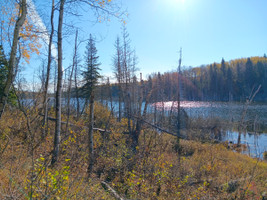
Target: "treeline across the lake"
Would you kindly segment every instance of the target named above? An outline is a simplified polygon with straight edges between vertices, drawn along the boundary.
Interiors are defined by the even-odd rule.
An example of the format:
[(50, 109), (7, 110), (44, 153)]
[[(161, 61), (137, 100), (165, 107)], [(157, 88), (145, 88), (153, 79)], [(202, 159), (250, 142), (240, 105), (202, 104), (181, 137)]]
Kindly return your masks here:
[[(178, 81), (180, 76), (181, 82), (181, 100), (214, 101), (238, 101), (245, 102), (248, 97), (260, 87), (259, 91), (253, 101), (267, 101), (267, 60), (266, 56), (261, 57), (252, 57), (232, 60), (228, 62), (222, 59), (221, 63), (215, 63), (208, 65), (203, 65), (199, 67), (192, 68), (184, 67), (184, 70), (180, 74), (176, 71), (161, 73), (154, 73), (148, 76), (147, 80), (143, 82), (147, 92), (152, 92), (151, 97), (151, 102), (168, 101), (177, 100)], [(102, 100), (109, 98), (107, 95), (110, 89), (114, 100), (118, 97), (120, 85), (116, 84), (110, 84), (111, 88), (108, 88), (106, 83), (98, 86), (99, 95), (98, 98)], [(133, 86), (137, 86), (138, 80), (135, 76), (130, 84)]]
[(267, 60), (266, 56), (262, 57), (253, 57), (249, 58), (237, 59), (227, 62), (222, 59), (221, 63), (216, 63), (186, 70), (184, 70), (183, 75), (186, 81), (192, 83), (196, 87), (191, 87), (190, 84), (184, 84), (184, 97), (189, 100), (228, 101), (244, 101), (250, 96), (252, 92), (255, 92), (258, 87), (261, 86), (261, 88), (258, 93), (254, 100), (261, 101), (265, 101), (267, 98)]

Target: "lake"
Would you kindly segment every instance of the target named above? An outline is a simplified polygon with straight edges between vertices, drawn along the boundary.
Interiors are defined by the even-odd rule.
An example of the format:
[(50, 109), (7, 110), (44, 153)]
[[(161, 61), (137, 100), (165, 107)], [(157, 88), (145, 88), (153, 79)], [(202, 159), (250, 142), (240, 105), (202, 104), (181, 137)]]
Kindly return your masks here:
[[(267, 150), (267, 103), (253, 103), (247, 106), (247, 111), (245, 116), (244, 121), (249, 124), (248, 129), (242, 132), (241, 137), (241, 144), (246, 144), (248, 148), (245, 151), (241, 152), (254, 157), (263, 157), (263, 152)], [(189, 101), (181, 101), (181, 106), (185, 111), (190, 118), (197, 118), (208, 119), (210, 118), (237, 123), (241, 121), (241, 117), (245, 107), (244, 103), (236, 102), (211, 102)], [(228, 126), (224, 126), (226, 127), (222, 127), (222, 141), (231, 141), (236, 144), (238, 139), (238, 134), (237, 130)], [(173, 105), (175, 108), (176, 102), (168, 101), (170, 102), (159, 102), (149, 105), (148, 109), (148, 113), (153, 113), (156, 105), (157, 110), (162, 110), (164, 107), (164, 112), (168, 115)], [(28, 105), (33, 105), (33, 101), (29, 99), (23, 101), (23, 103)], [(118, 111), (118, 102), (113, 102), (113, 106), (115, 113)], [(72, 107), (76, 107), (76, 99), (71, 99), (71, 103)], [(80, 99), (80, 108), (82, 109), (84, 103), (84, 99)], [(50, 97), (50, 105), (53, 105), (54, 99)], [(111, 107), (109, 102), (104, 102), (104, 105)], [(66, 100), (62, 99), (63, 106), (66, 105)], [(255, 123), (257, 128), (255, 129)]]
[[(244, 103), (234, 102), (211, 102), (189, 101), (181, 101), (180, 105), (186, 112), (190, 117), (195, 118), (201, 117), (205, 118), (212, 117), (218, 117), (226, 120), (237, 121), (241, 120), (242, 113), (245, 108)], [(251, 121), (256, 119), (258, 123), (267, 125), (267, 104), (259, 103), (253, 103), (248, 105), (245, 120), (247, 121)], [(168, 101), (170, 102), (158, 102), (151, 105), (156, 105), (157, 108), (161, 109), (164, 107), (165, 111), (171, 110), (172, 105), (176, 106), (176, 102)]]
[[(248, 129), (241, 133), (241, 144), (247, 145), (247, 149), (242, 152), (249, 155), (253, 157), (263, 157), (263, 152), (267, 150), (267, 104), (261, 103), (253, 103), (249, 105), (248, 104), (246, 114), (244, 118), (244, 122), (248, 124)], [(242, 114), (246, 108), (245, 103), (235, 102), (210, 102), (188, 101), (181, 101), (180, 106), (186, 111), (187, 115), (191, 118), (202, 118), (206, 119), (215, 118), (225, 121), (237, 123), (241, 121)], [(238, 140), (239, 133), (234, 128), (228, 126), (222, 127), (222, 141), (230, 141), (236, 144)], [(155, 107), (160, 110), (164, 109), (166, 113), (176, 106), (176, 102), (168, 101), (170, 102), (158, 102), (151, 105)], [(256, 127), (256, 130), (253, 128)]]

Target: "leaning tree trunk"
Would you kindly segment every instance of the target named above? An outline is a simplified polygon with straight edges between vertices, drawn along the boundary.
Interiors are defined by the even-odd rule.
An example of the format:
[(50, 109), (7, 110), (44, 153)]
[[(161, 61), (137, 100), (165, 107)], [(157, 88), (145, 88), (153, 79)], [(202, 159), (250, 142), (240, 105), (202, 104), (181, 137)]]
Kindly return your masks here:
[(0, 120), (1, 118), (3, 113), (7, 102), (9, 92), (12, 85), (13, 81), (15, 77), (15, 73), (14, 72), (17, 64), (16, 61), (16, 57), (18, 42), (19, 34), (20, 30), (24, 23), (26, 18), (27, 9), (26, 0), (21, 0), (19, 8), (22, 11), (18, 13), (21, 13), (16, 22), (14, 30), (13, 39), (10, 56), (8, 68), (8, 74), (7, 81), (4, 88), (3, 94), (0, 98)]
[(59, 155), (60, 138), (61, 130), (61, 100), (62, 80), (62, 73), (63, 75), (62, 68), (62, 30), (63, 22), (64, 6), (65, 0), (61, 0), (60, 3), (59, 17), (58, 30), (58, 78), (57, 83), (56, 102), (56, 125), (55, 129), (54, 146), (51, 164), (53, 165), (57, 162)]
[(242, 131), (245, 131), (246, 127), (245, 122), (245, 118), (247, 113), (248, 107), (251, 103), (255, 97), (258, 92), (259, 92), (261, 88), (261, 83), (255, 91), (254, 92), (254, 88), (253, 88), (249, 97), (245, 104), (245, 106), (244, 106), (242, 114), (240, 123), (238, 128), (239, 134), (238, 136), (237, 147), (240, 147), (241, 139), (241, 135)]

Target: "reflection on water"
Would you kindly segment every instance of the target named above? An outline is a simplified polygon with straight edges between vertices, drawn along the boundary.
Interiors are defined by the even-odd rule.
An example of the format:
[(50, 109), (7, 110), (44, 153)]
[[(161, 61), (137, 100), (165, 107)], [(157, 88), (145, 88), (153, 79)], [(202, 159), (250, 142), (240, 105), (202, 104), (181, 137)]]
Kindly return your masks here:
[[(241, 134), (241, 144), (247, 144), (247, 149), (242, 152), (251, 156), (256, 157), (262, 157), (264, 151), (267, 151), (267, 133), (266, 129), (267, 125), (267, 104), (257, 103), (253, 103), (248, 106), (245, 118), (245, 122), (248, 126), (247, 125), (247, 130)], [(181, 101), (180, 105), (186, 112), (190, 118), (202, 118), (207, 119), (214, 118), (218, 118), (224, 121), (235, 122), (241, 121), (241, 117), (243, 112), (245, 108), (244, 103), (234, 102), (210, 102), (188, 101)], [(235, 131), (227, 126), (228, 127), (222, 127), (222, 129), (227, 130), (222, 139), (224, 141), (230, 141), (236, 144), (238, 140), (238, 132)], [(177, 107), (177, 102), (168, 101), (170, 102), (159, 102), (152, 104), (153, 108), (155, 105), (157, 109), (166, 111), (166, 113), (176, 107)], [(247, 131), (250, 131), (249, 134)]]
[[(181, 101), (180, 106), (186, 111), (189, 116), (194, 118), (199, 117), (219, 117), (223, 119), (234, 121), (240, 121), (242, 113), (244, 109), (244, 103), (234, 102), (211, 102), (189, 101)], [(253, 103), (248, 106), (245, 120), (253, 120), (256, 118), (259, 123), (262, 123), (267, 125), (267, 104)], [(172, 109), (172, 107), (176, 107), (178, 102), (174, 102), (171, 101), (167, 102), (158, 102), (151, 105), (155, 106), (159, 109), (163, 109), (167, 111)]]
[[(256, 134), (250, 134), (246, 132), (248, 131), (242, 133), (241, 138), (241, 144), (248, 144), (248, 149), (243, 152), (252, 156), (258, 157), (258, 156), (262, 157), (262, 153), (267, 150), (267, 104), (253, 103), (248, 106), (245, 121), (248, 124), (253, 124), (247, 128), (253, 127), (247, 130)], [(218, 118), (224, 121), (239, 122), (241, 119), (242, 113), (244, 109), (244, 103), (234, 102), (211, 102), (189, 101), (181, 101), (180, 106), (186, 111), (187, 115), (191, 118), (202, 118), (207, 119), (214, 118)], [(158, 102), (150, 105), (148, 109), (148, 113), (153, 113), (156, 105), (157, 110), (164, 110), (167, 114), (177, 106), (177, 102), (167, 101), (169, 102)], [(226, 134), (223, 134), (222, 141), (231, 141), (237, 144), (238, 136), (238, 132), (228, 127), (222, 127), (223, 130), (226, 130)], [(31, 99), (24, 99), (22, 103), (26, 106), (30, 106), (34, 105), (34, 101)], [(76, 99), (72, 98), (70, 100), (70, 104), (73, 108), (77, 107)], [(118, 102), (113, 102), (112, 105), (115, 114), (118, 110)], [(82, 109), (85, 103), (85, 99), (81, 98), (79, 100), (80, 105), (80, 109)], [(50, 98), (49, 102), (50, 106), (53, 106), (55, 102), (55, 98)], [(104, 104), (111, 108), (111, 103), (105, 100)], [(67, 100), (63, 98), (62, 101), (62, 106), (66, 105)], [(255, 123), (257, 125), (257, 129), (255, 132)]]
[[(195, 108), (208, 107), (212, 106), (212, 103), (208, 102), (192, 101), (181, 101), (180, 104), (181, 107), (186, 108)], [(171, 109), (172, 106), (175, 107), (177, 106), (177, 102), (175, 101), (170, 101), (166, 102), (157, 102), (152, 105), (156, 105), (159, 108), (165, 107), (167, 109)]]
[[(267, 134), (255, 134), (247, 133), (245, 134), (241, 134), (241, 144), (245, 144), (247, 147), (246, 149), (242, 151), (242, 153), (247, 154), (253, 157), (258, 157), (263, 158), (263, 154), (266, 150), (267, 152)], [(236, 144), (238, 140), (238, 132), (232, 131), (227, 131), (225, 136), (223, 137), (223, 141), (230, 141)]]

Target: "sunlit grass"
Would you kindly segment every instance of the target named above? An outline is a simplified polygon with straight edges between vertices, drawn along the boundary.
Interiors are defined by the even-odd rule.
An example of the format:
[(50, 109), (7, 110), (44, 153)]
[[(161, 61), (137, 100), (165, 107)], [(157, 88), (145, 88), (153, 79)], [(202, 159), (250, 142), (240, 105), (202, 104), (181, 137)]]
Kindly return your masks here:
[[(71, 199), (113, 199), (112, 194), (108, 193), (101, 185), (101, 181), (105, 181), (123, 197), (131, 199), (206, 199), (210, 198), (221, 199), (260, 199), (266, 190), (267, 163), (229, 150), (226, 144), (218, 144), (202, 143), (197, 141), (181, 140), (181, 153), (178, 158), (175, 148), (176, 137), (158, 132), (145, 125), (140, 136), (136, 154), (133, 153), (129, 145), (131, 141), (126, 133), (127, 127), (127, 119), (120, 122), (110, 115), (110, 111), (97, 103), (95, 115), (96, 126), (104, 129), (109, 121), (108, 130), (112, 132), (102, 134), (96, 131), (94, 136), (97, 159), (94, 168), (94, 172), (89, 181), (86, 180), (87, 158), (87, 129), (83, 128), (88, 122), (85, 114), (78, 122), (71, 118), (71, 123), (77, 126), (70, 126), (68, 132), (63, 127), (60, 159), (56, 167), (52, 168), (49, 164), (53, 143), (53, 134), (54, 126), (53, 122), (49, 122), (50, 131), (44, 140), (40, 143), (41, 136), (40, 119), (36, 119), (30, 124), (34, 135), (33, 139), (27, 129), (25, 117), (18, 110), (7, 111), (0, 121), (1, 150), (0, 169), (0, 198), (5, 199), (10, 196), (21, 199), (27, 199), (31, 195), (35, 198), (42, 198), (47, 195), (52, 198)], [(39, 114), (33, 110), (29, 114), (32, 120)]]

